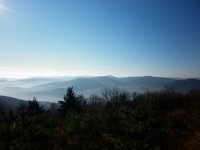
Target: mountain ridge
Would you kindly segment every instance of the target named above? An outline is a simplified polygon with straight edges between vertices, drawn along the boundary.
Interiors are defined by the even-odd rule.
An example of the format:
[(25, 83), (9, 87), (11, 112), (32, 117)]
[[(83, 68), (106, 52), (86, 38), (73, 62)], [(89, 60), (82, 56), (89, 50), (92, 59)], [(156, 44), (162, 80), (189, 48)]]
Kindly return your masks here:
[[(33, 82), (33, 86), (25, 87), (19, 83), (19, 87), (16, 86), (16, 82), (21, 83), (17, 81), (9, 81), (7, 87), (5, 81), (2, 86), (0, 79), (0, 94), (19, 98), (20, 99), (25, 99), (29, 100), (35, 97), (39, 100), (46, 101), (54, 101), (61, 100), (66, 92), (66, 87), (73, 86), (76, 93), (78, 94), (82, 94), (87, 97), (93, 94), (99, 95), (100, 96), (104, 90), (104, 89), (118, 87), (119, 89), (131, 92), (142, 92), (160, 90), (166, 87), (175, 87), (179, 91), (187, 92), (191, 90), (195, 87), (200, 90), (200, 79), (180, 79), (160, 77), (147, 76), (141, 77), (125, 77), (103, 76), (98, 76), (96, 77), (75, 77), (71, 80), (63, 78), (61, 79), (55, 79), (51, 82), (47, 79), (48, 83), (41, 84), (40, 82), (34, 83), (35, 79), (38, 81), (42, 79), (36, 79), (34, 78), (32, 82), (31, 79), (23, 80), (24, 85), (27, 85), (26, 81), (29, 83)], [(186, 86), (188, 87), (183, 87)]]

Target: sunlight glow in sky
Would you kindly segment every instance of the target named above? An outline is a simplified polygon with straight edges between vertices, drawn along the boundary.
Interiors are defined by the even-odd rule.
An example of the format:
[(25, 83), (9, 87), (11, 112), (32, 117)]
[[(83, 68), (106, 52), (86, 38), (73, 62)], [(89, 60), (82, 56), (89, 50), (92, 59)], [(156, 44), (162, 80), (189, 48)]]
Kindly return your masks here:
[(0, 2), (0, 13), (3, 12), (14, 12), (2, 4)]
[(0, 5), (0, 12), (4, 11), (5, 9), (6, 11), (6, 7), (1, 4)]
[(14, 77), (18, 78), (36, 76), (90, 75), (138, 76), (153, 75), (151, 76), (184, 77), (200, 77), (200, 58), (200, 0), (194, 0), (131, 0), (61, 0), (57, 1), (53, 0), (0, 0), (0, 77)]

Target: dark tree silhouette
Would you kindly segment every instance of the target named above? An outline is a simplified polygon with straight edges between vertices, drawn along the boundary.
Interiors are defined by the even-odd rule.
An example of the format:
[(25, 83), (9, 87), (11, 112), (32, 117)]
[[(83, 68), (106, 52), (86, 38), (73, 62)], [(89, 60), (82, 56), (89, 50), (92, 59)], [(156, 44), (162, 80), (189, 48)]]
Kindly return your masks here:
[(31, 111), (42, 111), (43, 109), (44, 108), (40, 106), (36, 98), (34, 96), (33, 100), (28, 102), (28, 109)]
[(59, 110), (60, 110), (62, 114), (65, 114), (69, 109), (73, 109), (72, 110), (76, 108), (77, 106), (77, 101), (75, 93), (73, 89), (73, 87), (68, 87), (67, 90), (66, 95), (64, 95), (64, 101), (59, 101), (60, 106)]
[(85, 98), (84, 95), (78, 95), (76, 98), (76, 110), (79, 112), (81, 112), (85, 110), (86, 104), (87, 103)]
[(11, 123), (13, 122), (15, 118), (14, 114), (12, 110), (10, 110), (8, 116), (8, 122)]

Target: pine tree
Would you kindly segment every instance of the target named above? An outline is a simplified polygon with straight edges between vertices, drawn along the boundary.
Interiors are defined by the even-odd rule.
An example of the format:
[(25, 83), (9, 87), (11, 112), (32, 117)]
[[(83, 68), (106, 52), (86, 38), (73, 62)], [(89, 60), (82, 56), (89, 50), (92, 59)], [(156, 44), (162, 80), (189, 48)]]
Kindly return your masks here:
[(72, 110), (76, 109), (77, 105), (77, 101), (75, 93), (73, 89), (73, 87), (68, 87), (66, 94), (65, 96), (64, 94), (64, 101), (59, 101), (60, 105), (59, 111), (60, 110), (62, 114), (64, 114), (69, 110), (71, 109)]

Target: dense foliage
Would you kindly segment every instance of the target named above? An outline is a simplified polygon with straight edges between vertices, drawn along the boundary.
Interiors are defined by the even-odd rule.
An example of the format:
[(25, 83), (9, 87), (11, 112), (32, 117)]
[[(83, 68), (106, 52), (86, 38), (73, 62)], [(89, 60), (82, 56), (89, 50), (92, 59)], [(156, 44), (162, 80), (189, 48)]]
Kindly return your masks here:
[(36, 99), (30, 101), (26, 107), (21, 107), (15, 111), (10, 110), (4, 111), (0, 110), (0, 149), (4, 150), (9, 149), (21, 150), (52, 149), (56, 150), (67, 149), (95, 149), (99, 149), (144, 150), (196, 150), (200, 149), (200, 91), (193, 91), (187, 94), (180, 94), (169, 89), (157, 92), (147, 92), (144, 94), (140, 94), (123, 92), (118, 89), (109, 90), (105, 90), (102, 97), (100, 97), (93, 95), (90, 98), (86, 99), (81, 95), (76, 96), (72, 88), (69, 87), (63, 101), (61, 101), (57, 104), (52, 104), (52, 107), (48, 110), (44, 110), (38, 103)]

